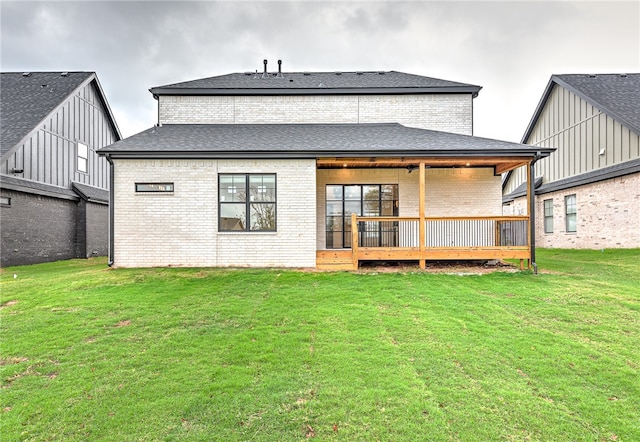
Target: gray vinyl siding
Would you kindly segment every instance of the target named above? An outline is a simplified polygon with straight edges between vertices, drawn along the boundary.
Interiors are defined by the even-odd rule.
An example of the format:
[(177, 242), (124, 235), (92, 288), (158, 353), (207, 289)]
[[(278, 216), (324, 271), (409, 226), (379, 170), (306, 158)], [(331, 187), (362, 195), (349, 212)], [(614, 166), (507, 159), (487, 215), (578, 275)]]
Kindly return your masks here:
[[(550, 156), (537, 162), (535, 168), (535, 175), (543, 177), (545, 184), (611, 166), (635, 159), (640, 158), (640, 136), (565, 88), (555, 85), (528, 139), (524, 143), (544, 147), (554, 147), (558, 150)], [(522, 168), (513, 172), (502, 194), (508, 195), (526, 180), (526, 170)], [(601, 148), (606, 150), (600, 155)]]
[[(108, 190), (108, 164), (104, 158), (98, 157), (96, 150), (117, 141), (117, 137), (94, 83), (90, 82), (64, 102), (39, 125), (21, 145), (5, 156), (0, 167), (0, 173), (61, 187), (69, 188), (72, 181)], [(86, 144), (89, 150), (87, 174), (77, 171), (77, 142)], [(22, 174), (14, 174), (13, 169), (24, 169)]]

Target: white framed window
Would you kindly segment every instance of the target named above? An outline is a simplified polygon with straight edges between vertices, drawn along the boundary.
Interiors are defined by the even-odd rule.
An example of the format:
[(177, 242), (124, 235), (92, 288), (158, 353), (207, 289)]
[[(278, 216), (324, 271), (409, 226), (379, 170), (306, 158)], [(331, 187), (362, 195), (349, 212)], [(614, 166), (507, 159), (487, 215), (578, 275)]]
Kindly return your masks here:
[(11, 206), (11, 198), (9, 197), (0, 197), (0, 206), (2, 206), (6, 207)]
[(553, 199), (544, 200), (544, 233), (553, 233)]
[(88, 158), (89, 150), (87, 145), (79, 142), (77, 144), (77, 169), (79, 172), (86, 173), (88, 172)]
[(566, 232), (577, 232), (577, 209), (576, 194), (565, 196), (565, 212)]

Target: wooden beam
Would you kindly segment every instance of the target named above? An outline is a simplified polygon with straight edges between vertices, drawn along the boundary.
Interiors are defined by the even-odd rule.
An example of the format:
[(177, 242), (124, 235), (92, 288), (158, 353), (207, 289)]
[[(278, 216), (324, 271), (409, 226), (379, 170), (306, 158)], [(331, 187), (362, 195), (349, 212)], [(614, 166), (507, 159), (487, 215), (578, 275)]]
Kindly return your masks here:
[(353, 213), (351, 215), (352, 243), (352, 260), (353, 270), (357, 270), (359, 266), (358, 249), (358, 231), (357, 214)]
[[(425, 207), (425, 197), (426, 193), (425, 184), (426, 177), (425, 170), (425, 163), (420, 161), (419, 168), (419, 247), (421, 254), (425, 251), (426, 243)], [(426, 269), (426, 264), (425, 259), (421, 258), (419, 264), (421, 269)]]
[(527, 245), (529, 249), (528, 263), (528, 267), (531, 267), (532, 258), (531, 253), (531, 246), (532, 232), (531, 228), (532, 224), (531, 220), (531, 216), (533, 216), (531, 212), (531, 204), (533, 196), (531, 193), (532, 186), (531, 161), (527, 165), (526, 169), (527, 171), (526, 180), (527, 188), (527, 213), (529, 217), (529, 221), (527, 224), (527, 234), (528, 236), (527, 241)]

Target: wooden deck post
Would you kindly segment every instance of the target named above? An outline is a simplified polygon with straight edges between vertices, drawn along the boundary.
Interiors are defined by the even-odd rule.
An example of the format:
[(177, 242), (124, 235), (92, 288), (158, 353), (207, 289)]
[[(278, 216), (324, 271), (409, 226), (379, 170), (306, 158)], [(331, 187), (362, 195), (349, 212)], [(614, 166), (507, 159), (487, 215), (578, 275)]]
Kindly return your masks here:
[[(532, 182), (532, 162), (530, 161), (527, 165), (526, 169), (527, 171), (526, 180), (527, 186), (527, 213), (529, 217), (527, 232), (527, 244), (529, 251), (528, 268), (531, 268), (532, 258), (531, 260), (532, 242), (532, 209), (532, 202), (533, 195), (531, 194), (534, 186)], [(521, 265), (522, 268), (522, 262)]]
[(359, 268), (358, 251), (358, 239), (359, 235), (357, 217), (358, 216), (354, 213), (351, 214), (352, 239), (351, 243), (352, 249), (352, 257), (353, 269), (356, 270)]
[(426, 269), (426, 264), (425, 256), (426, 248), (426, 237), (425, 214), (425, 163), (420, 161), (419, 168), (419, 246), (420, 254), (419, 265), (421, 269)]

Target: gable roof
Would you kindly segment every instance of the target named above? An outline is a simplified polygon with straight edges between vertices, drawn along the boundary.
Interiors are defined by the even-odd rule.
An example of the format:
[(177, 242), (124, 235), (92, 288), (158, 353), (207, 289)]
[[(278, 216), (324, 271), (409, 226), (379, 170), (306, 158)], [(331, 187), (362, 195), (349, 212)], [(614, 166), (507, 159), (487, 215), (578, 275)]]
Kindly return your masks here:
[(346, 157), (397, 156), (416, 157), (428, 155), (433, 156), (531, 156), (537, 153), (547, 157), (554, 149), (545, 148), (459, 134), (407, 127), (397, 123), (376, 123), (368, 124), (174, 124), (155, 127), (100, 149), (98, 154), (124, 158), (273, 158), (290, 159), (328, 157)]
[(285, 72), (281, 74), (275, 73), (235, 73), (150, 88), (150, 92), (156, 97), (160, 95), (277, 95), (372, 94), (431, 93), (471, 93), (475, 98), (482, 87), (473, 85), (394, 71), (357, 71), (353, 72)]
[(0, 74), (0, 141), (1, 155), (5, 154), (23, 139), (63, 102), (77, 90), (90, 82), (94, 81), (117, 136), (122, 138), (95, 73), (91, 72), (9, 72)]
[(640, 135), (640, 72), (630, 74), (575, 74), (553, 75), (549, 81), (541, 99), (522, 139), (523, 144), (528, 139), (555, 85), (561, 86), (575, 94), (603, 112), (607, 114), (634, 132)]

